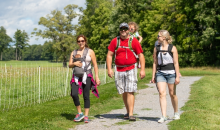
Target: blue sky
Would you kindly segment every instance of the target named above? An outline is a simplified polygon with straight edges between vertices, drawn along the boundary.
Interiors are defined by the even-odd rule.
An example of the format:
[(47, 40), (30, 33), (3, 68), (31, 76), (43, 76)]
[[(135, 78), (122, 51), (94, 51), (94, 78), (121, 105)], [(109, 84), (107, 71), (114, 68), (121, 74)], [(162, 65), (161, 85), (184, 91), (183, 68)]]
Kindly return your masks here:
[[(0, 0), (0, 26), (3, 26), (7, 31), (7, 33), (12, 39), (17, 29), (24, 30), (28, 33), (30, 38), (29, 43), (30, 45), (35, 44), (43, 44), (45, 40), (45, 39), (40, 38), (36, 41), (36, 37), (31, 37), (31, 32), (32, 32), (34, 28), (42, 29), (45, 28), (41, 25), (38, 25), (38, 24), (40, 17), (45, 17), (48, 13), (49, 15), (52, 10), (58, 9), (59, 10), (63, 10), (64, 7), (69, 4), (75, 4), (81, 7), (86, 8), (85, 4), (85, 0)], [(72, 24), (77, 24), (78, 22), (78, 18), (77, 18), (73, 20)]]

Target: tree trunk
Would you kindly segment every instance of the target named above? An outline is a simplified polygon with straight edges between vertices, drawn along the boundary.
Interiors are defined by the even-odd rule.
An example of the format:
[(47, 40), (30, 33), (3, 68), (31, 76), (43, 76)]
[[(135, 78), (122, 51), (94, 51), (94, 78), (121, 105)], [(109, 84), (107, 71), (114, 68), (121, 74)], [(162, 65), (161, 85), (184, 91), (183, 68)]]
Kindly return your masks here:
[(67, 65), (66, 60), (66, 56), (64, 56), (63, 67), (65, 67), (66, 69)]
[(17, 59), (17, 47), (16, 49), (16, 61)]
[(2, 51), (1, 53), (1, 62), (2, 60)]

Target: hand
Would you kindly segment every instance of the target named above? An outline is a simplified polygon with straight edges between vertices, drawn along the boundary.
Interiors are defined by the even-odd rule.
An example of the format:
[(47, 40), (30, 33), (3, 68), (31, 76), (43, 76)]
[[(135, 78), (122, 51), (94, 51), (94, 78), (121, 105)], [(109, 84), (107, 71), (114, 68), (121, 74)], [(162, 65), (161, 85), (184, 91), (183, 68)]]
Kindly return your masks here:
[(151, 82), (154, 83), (155, 83), (155, 79), (156, 78), (152, 77)]
[(112, 78), (114, 74), (111, 68), (109, 71), (108, 69), (108, 75), (111, 79)]
[(98, 87), (100, 85), (101, 83), (101, 82), (98, 77), (97, 79), (96, 77), (95, 81)]
[(73, 63), (75, 64), (73, 65), (80, 67), (82, 67), (82, 65), (81, 61), (77, 61)]
[(175, 85), (177, 85), (181, 82), (180, 81), (178, 76), (175, 80)]
[(145, 76), (145, 70), (141, 70), (139, 76), (142, 80)]

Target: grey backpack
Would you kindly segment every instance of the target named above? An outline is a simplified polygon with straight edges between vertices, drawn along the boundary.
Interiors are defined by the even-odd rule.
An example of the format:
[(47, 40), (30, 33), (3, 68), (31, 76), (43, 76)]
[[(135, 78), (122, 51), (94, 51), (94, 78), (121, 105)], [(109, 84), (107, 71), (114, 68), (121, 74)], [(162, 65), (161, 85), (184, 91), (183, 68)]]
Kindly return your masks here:
[(84, 69), (81, 67), (75, 66), (73, 72), (74, 75), (78, 77), (83, 77), (85, 71), (86, 72), (87, 72), (87, 68), (88, 68), (91, 62), (90, 62), (87, 66), (85, 61), (89, 48), (85, 48), (84, 53), (83, 51), (83, 56), (80, 58), (74, 58), (77, 53), (77, 50), (74, 50), (73, 57), (73, 62), (79, 61), (84, 62), (85, 62), (85, 66)]

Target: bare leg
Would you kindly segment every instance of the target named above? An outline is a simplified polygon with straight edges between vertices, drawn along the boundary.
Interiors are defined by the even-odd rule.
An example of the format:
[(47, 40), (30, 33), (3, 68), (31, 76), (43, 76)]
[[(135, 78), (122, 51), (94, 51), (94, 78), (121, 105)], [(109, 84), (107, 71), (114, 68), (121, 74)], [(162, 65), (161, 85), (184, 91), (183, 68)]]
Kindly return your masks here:
[(176, 85), (172, 84), (168, 84), (169, 92), (171, 99), (172, 105), (174, 109), (175, 114), (177, 111), (178, 113), (178, 99), (176, 95)]
[(78, 106), (76, 106), (78, 113), (81, 113), (81, 109), (80, 105)]
[(134, 98), (135, 100), (134, 96), (134, 92), (127, 92), (127, 103), (129, 112), (129, 116), (133, 116), (134, 102)]
[(129, 112), (129, 110), (127, 102), (127, 93), (123, 93), (122, 97), (123, 95), (123, 101), (127, 111), (128, 114)]
[(88, 116), (89, 110), (89, 108), (84, 108), (85, 112), (85, 116)]
[(159, 92), (159, 96), (161, 111), (163, 116), (166, 117), (166, 109), (167, 105), (166, 96), (166, 89), (167, 83), (165, 82), (158, 82), (157, 84)]

